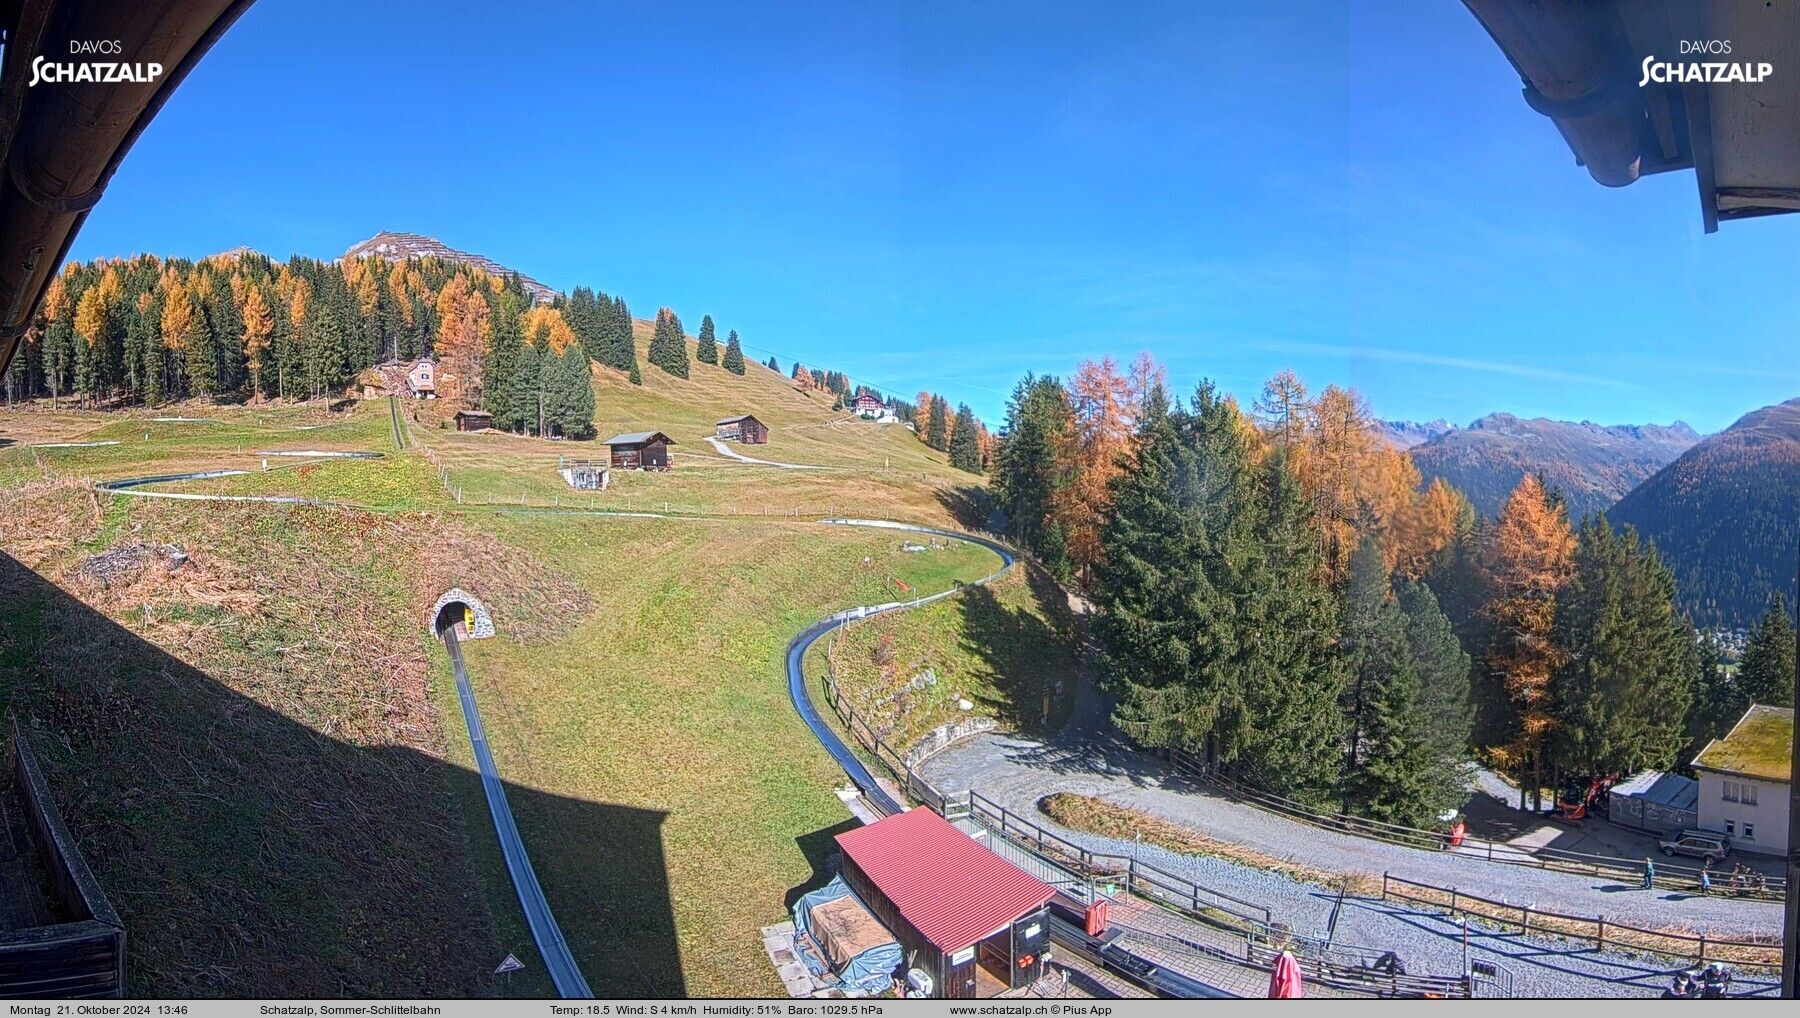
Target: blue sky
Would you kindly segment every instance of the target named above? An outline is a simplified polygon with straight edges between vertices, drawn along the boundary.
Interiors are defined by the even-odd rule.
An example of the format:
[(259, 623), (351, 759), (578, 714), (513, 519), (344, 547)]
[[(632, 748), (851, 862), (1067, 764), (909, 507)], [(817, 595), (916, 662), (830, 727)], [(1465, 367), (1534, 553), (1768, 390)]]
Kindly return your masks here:
[(929, 387), (997, 422), (1010, 387), (1025, 370), (1067, 374), (1081, 358), (1152, 350), (1183, 390), (1205, 375), (1244, 395), (1279, 368), (1359, 388), (1383, 417), (1466, 421), (1493, 410), (1615, 423), (1683, 419), (1708, 432), (1759, 406), (1800, 395), (1795, 329), (1800, 216), (1740, 222), (1703, 236), (1692, 173), (1666, 174), (1614, 191), (1591, 182), (1548, 122), (1525, 107), (1508, 64), (1461, 4), (778, 4), (493, 4), (260, 0), (198, 68), (129, 156), (74, 247), (79, 259), (141, 251), (196, 256), (237, 246), (329, 257), (381, 228), (423, 233), (513, 266), (561, 290), (582, 283), (625, 296), (640, 317), (670, 304), (691, 324), (707, 312), (759, 354), (820, 364), (903, 394)]

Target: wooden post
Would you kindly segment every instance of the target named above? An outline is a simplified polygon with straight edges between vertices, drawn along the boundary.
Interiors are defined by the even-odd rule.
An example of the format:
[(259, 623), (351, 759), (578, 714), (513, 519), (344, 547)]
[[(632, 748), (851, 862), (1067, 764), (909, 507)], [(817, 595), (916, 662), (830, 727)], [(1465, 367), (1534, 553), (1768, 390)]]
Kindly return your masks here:
[(1521, 935), (1528, 935), (1530, 930), (1529, 923), (1529, 918), (1530, 906), (1521, 906)]
[(1605, 943), (1605, 926), (1604, 915), (1597, 916), (1597, 931), (1596, 942), (1597, 950), (1604, 951)]

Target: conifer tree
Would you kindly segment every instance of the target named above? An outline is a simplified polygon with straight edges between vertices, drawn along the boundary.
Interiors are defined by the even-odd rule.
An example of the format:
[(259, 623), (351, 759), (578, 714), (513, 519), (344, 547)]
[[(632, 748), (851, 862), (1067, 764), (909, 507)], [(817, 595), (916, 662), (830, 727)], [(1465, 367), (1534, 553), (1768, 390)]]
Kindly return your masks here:
[(1545, 772), (1545, 753), (1554, 722), (1550, 685), (1552, 672), (1564, 661), (1564, 651), (1554, 641), (1556, 599), (1571, 573), (1575, 540), (1563, 511), (1536, 476), (1526, 475), (1506, 502), (1486, 539), (1481, 563), (1488, 600), (1483, 609), (1489, 640), (1485, 659), (1515, 711), (1504, 748), (1510, 769), (1520, 783), (1522, 798), (1528, 789), (1538, 801)]
[(650, 362), (669, 374), (682, 378), (689, 378), (689, 357), (686, 343), (679, 319), (671, 309), (665, 307), (658, 311), (654, 333), (648, 355)]
[(1737, 676), (1737, 685), (1747, 703), (1781, 707), (1792, 706), (1795, 697), (1796, 667), (1794, 625), (1788, 613), (1783, 595), (1778, 592), (1761, 619), (1744, 652)]
[(241, 316), (243, 321), (243, 358), (250, 377), (251, 394), (253, 398), (260, 395), (263, 364), (273, 327), (273, 318), (261, 287), (253, 283), (246, 286)]
[(1396, 592), (1398, 606), (1404, 614), (1410, 654), (1418, 675), (1418, 700), (1423, 719), (1431, 773), (1427, 786), (1426, 806), (1431, 817), (1462, 808), (1470, 798), (1470, 775), (1467, 767), (1473, 711), (1470, 699), (1471, 658), (1462, 648), (1450, 622), (1428, 585), (1401, 579)]
[(702, 321), (697, 339), (696, 360), (702, 363), (717, 364), (719, 359), (719, 352), (716, 340), (715, 328), (711, 315), (703, 315)]
[(934, 395), (931, 399), (926, 437), (926, 444), (934, 450), (947, 451), (948, 447), (950, 419), (947, 401), (941, 396)]
[(1064, 480), (1056, 457), (1071, 426), (1072, 412), (1066, 391), (1056, 378), (1027, 375), (1016, 386), (1008, 403), (1006, 426), (995, 466), (994, 489), (1005, 519), (1006, 532), (1016, 543), (1037, 555), (1041, 562), (1060, 578), (1067, 579), (1066, 546), (1059, 531), (1052, 538), (1052, 509)]
[(980, 443), (976, 421), (971, 409), (963, 403), (958, 409), (949, 448), (950, 465), (954, 468), (978, 474), (983, 472)]
[(498, 429), (518, 432), (525, 428), (527, 417), (523, 386), (527, 377), (521, 360), (523, 340), (521, 333), (520, 310), (510, 302), (503, 302), (496, 310), (490, 321), (491, 340), (488, 352), (482, 363), (483, 379), (482, 389), (486, 409), (493, 415), (493, 426)]
[(730, 330), (723, 360), (723, 367), (728, 371), (743, 377), (746, 371), (746, 366), (738, 335), (735, 330)]
[(1565, 654), (1551, 681), (1554, 724), (1553, 754), (1558, 767), (1584, 777), (1673, 766), (1687, 738), (1686, 725), (1696, 667), (1696, 633), (1676, 605), (1674, 579), (1653, 548), (1643, 546), (1632, 527), (1616, 533), (1603, 514), (1588, 518), (1580, 529), (1571, 578), (1557, 593), (1554, 640)]

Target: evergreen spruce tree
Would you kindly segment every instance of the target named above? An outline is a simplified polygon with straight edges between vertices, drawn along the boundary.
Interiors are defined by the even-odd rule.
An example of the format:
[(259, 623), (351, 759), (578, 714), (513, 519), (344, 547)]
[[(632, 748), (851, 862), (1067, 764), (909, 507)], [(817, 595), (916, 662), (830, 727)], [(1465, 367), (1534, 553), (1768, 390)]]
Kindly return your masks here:
[(930, 405), (930, 413), (925, 443), (934, 450), (947, 451), (948, 447), (950, 419), (947, 401), (942, 396), (933, 396)]
[(630, 368), (628, 379), (632, 385), (642, 385), (642, 377), (638, 366), (634, 361)]
[(733, 329), (729, 334), (723, 360), (723, 366), (726, 370), (742, 377), (746, 371), (746, 365), (737, 332)]
[(193, 300), (193, 325), (185, 349), (185, 364), (189, 395), (204, 397), (213, 397), (219, 394), (218, 358), (215, 346), (215, 336), (205, 314), (203, 301)]
[(1745, 650), (1737, 675), (1737, 685), (1747, 703), (1781, 707), (1794, 704), (1796, 676), (1795, 638), (1793, 622), (1788, 614), (1784, 597), (1779, 592), (1762, 617)]
[(588, 439), (594, 436), (595, 400), (589, 361), (583, 350), (577, 345), (571, 345), (559, 359), (558, 367), (559, 371), (557, 423), (562, 434), (570, 439)]
[[(1008, 403), (1006, 424), (998, 452), (993, 487), (1003, 515), (1006, 534), (1020, 546), (1032, 552), (1059, 578), (1067, 578), (1057, 565), (1065, 566), (1060, 530), (1056, 535), (1056, 563), (1052, 558), (1050, 530), (1053, 503), (1067, 483), (1057, 459), (1057, 451), (1072, 427), (1073, 413), (1066, 390), (1056, 378), (1027, 375), (1016, 386)], [(1158, 417), (1167, 416), (1166, 404), (1155, 411)], [(911, 419), (911, 411), (902, 416)]]
[(669, 374), (682, 378), (689, 378), (689, 356), (684, 335), (679, 319), (671, 309), (664, 308), (658, 311), (653, 338), (648, 354), (650, 362)]
[(513, 302), (503, 302), (490, 320), (491, 346), (482, 366), (483, 376), (482, 392), (485, 409), (493, 415), (493, 426), (500, 430), (521, 431), (526, 423), (523, 388), (525, 381), (521, 362), (523, 341), (520, 331), (520, 310)]
[(1687, 742), (1687, 719), (1696, 667), (1696, 633), (1677, 607), (1674, 579), (1652, 547), (1645, 547), (1632, 527), (1616, 533), (1603, 514), (1587, 518), (1579, 531), (1572, 576), (1557, 596), (1555, 641), (1566, 653), (1552, 677), (1551, 692), (1556, 729), (1550, 751), (1557, 767), (1582, 777), (1675, 766), (1677, 753)]
[(719, 352), (716, 340), (715, 328), (711, 315), (703, 315), (702, 321), (697, 339), (696, 360), (702, 363), (717, 364), (719, 359)]
[(1470, 700), (1471, 658), (1462, 648), (1452, 626), (1428, 585), (1400, 580), (1397, 591), (1397, 603), (1404, 614), (1410, 654), (1418, 675), (1418, 695), (1431, 769), (1426, 804), (1430, 816), (1464, 808), (1470, 797), (1469, 749), (1473, 710)]
[(1248, 728), (1256, 734), (1243, 748), (1242, 769), (1251, 782), (1303, 801), (1324, 804), (1340, 779), (1345, 721), (1337, 708), (1345, 681), (1343, 662), (1334, 649), (1337, 627), (1334, 596), (1318, 579), (1321, 566), (1317, 535), (1310, 516), (1310, 505), (1284, 451), (1278, 449), (1269, 455), (1262, 471), (1257, 500), (1260, 510), (1248, 571), (1236, 590), (1238, 659), (1249, 714)]
[(949, 447), (949, 460), (952, 467), (968, 472), (978, 474), (983, 472), (980, 442), (977, 432), (976, 421), (970, 408), (964, 404), (959, 406)]

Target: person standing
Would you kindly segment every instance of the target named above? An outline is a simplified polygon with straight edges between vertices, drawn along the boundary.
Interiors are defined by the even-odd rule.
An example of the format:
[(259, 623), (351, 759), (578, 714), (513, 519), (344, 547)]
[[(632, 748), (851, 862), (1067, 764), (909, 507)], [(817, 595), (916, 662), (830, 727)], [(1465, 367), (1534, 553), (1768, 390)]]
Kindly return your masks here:
[(1654, 865), (1651, 857), (1645, 857), (1643, 871), (1643, 889), (1650, 890), (1654, 888)]

